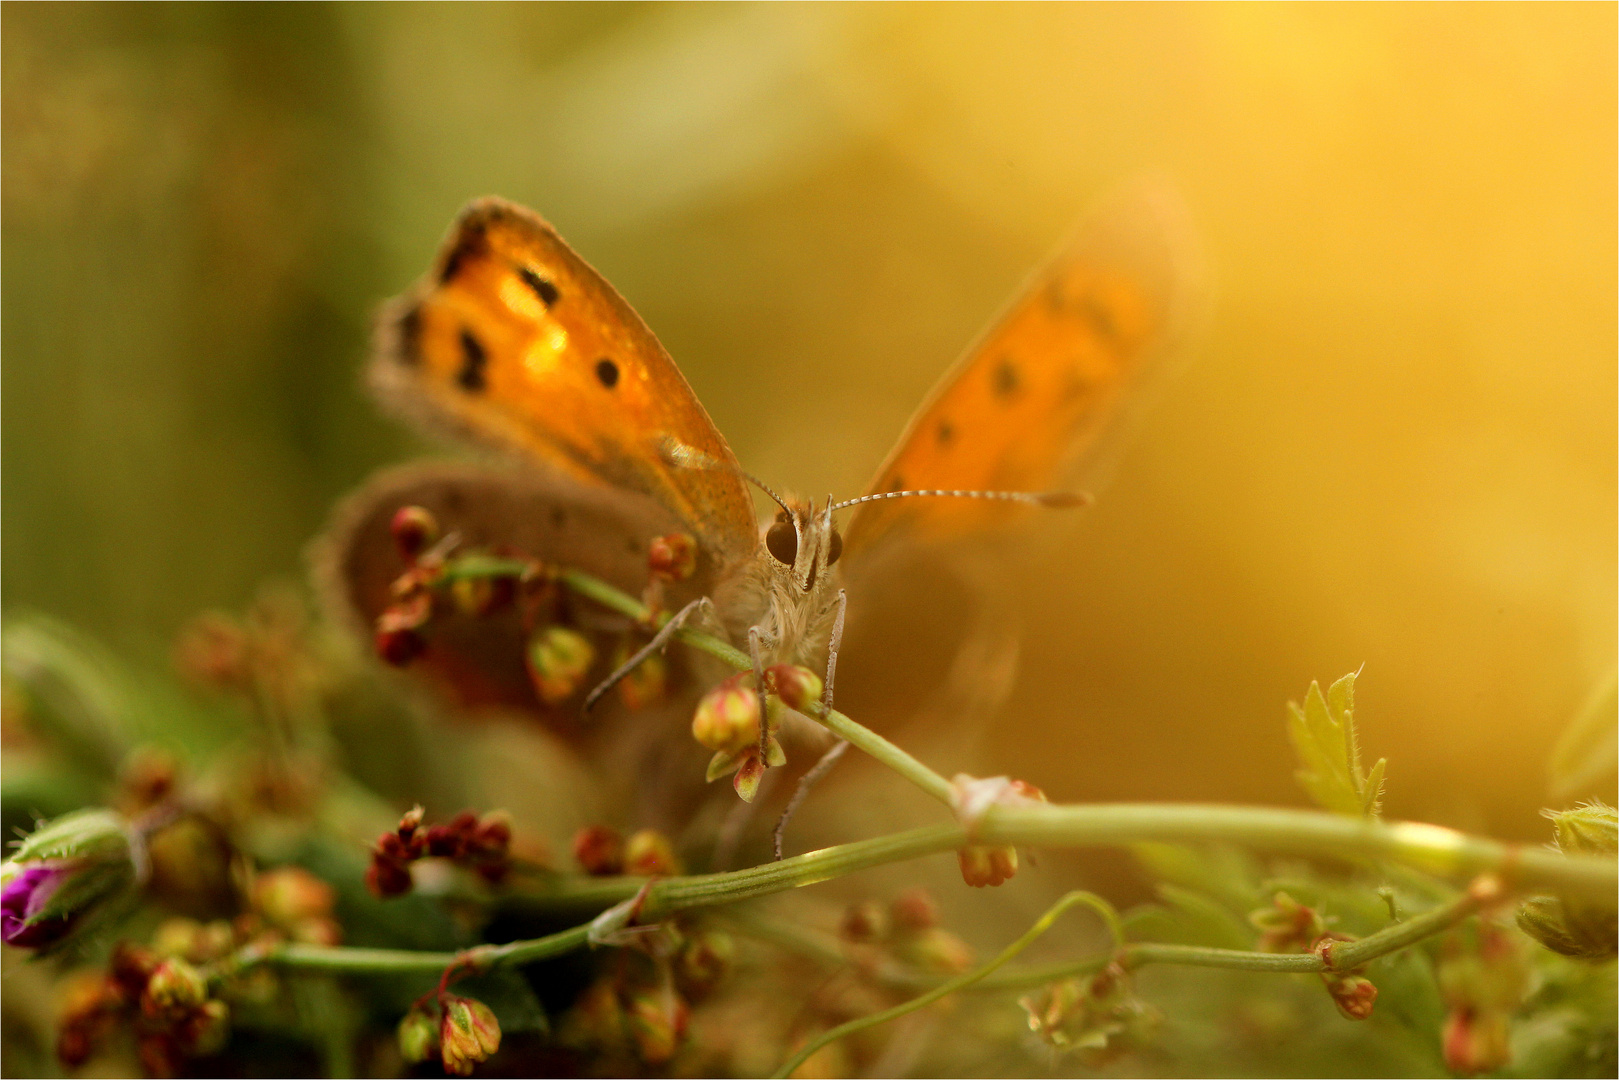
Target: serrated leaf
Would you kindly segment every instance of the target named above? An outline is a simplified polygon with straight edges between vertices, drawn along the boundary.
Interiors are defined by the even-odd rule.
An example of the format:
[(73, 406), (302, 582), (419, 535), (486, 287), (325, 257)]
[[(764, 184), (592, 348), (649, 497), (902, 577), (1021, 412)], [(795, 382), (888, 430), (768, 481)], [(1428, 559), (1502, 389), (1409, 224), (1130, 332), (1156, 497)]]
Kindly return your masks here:
[(1301, 766), (1295, 776), (1316, 803), (1326, 809), (1352, 816), (1376, 817), (1379, 813), (1386, 761), (1381, 758), (1368, 775), (1362, 770), (1356, 731), (1353, 720), (1355, 673), (1348, 674), (1331, 685), (1324, 696), (1317, 682), (1312, 682), (1302, 707), (1289, 701), (1288, 733)]

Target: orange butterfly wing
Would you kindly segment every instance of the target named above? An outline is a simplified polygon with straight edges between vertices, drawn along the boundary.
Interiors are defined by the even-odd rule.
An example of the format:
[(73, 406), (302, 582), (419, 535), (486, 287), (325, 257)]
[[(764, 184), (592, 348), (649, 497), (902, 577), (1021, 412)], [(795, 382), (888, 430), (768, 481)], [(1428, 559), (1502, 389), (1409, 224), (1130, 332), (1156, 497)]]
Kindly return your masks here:
[[(1130, 192), (1092, 220), (1062, 252), (1039, 271), (987, 332), (941, 380), (919, 408), (866, 494), (909, 489), (1048, 491), (1064, 487), (1094, 457), (1103, 437), (1125, 402), (1168, 348), (1186, 318), (1193, 264), (1183, 210), (1175, 196), (1157, 187)], [(886, 535), (947, 536), (1001, 525), (1024, 512), (1004, 502), (948, 498), (883, 500), (858, 506), (844, 538), (847, 553), (869, 548)]]
[[(468, 205), (454, 225), (431, 271), (412, 291), (388, 304), (379, 318), (379, 347), (371, 368), (372, 382), (386, 399), (419, 421), (535, 457), (577, 480), (650, 494), (683, 521), (721, 564), (746, 556), (758, 542), (754, 508), (733, 454), (666, 351), (625, 300), (535, 213), (498, 198), (483, 198)], [(666, 449), (674, 442), (701, 452), (715, 467), (695, 469), (672, 463)]]

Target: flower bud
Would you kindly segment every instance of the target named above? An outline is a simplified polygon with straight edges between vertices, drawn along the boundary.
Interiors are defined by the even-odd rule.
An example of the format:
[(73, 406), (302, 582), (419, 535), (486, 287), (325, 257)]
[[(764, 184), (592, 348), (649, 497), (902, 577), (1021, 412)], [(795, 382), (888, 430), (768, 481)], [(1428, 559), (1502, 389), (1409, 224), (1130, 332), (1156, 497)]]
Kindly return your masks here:
[(1600, 962), (1619, 956), (1619, 924), (1612, 918), (1570, 920), (1566, 914), (1563, 901), (1557, 897), (1537, 896), (1524, 901), (1517, 914), (1517, 924), (1525, 932), (1548, 948), (1565, 956)]
[(329, 916), (335, 903), (335, 891), (332, 886), (301, 867), (287, 866), (260, 875), (253, 885), (252, 900), (254, 908), (272, 923), (283, 929), (290, 929), (304, 920)]
[(657, 990), (645, 990), (631, 995), (625, 1005), (625, 1018), (639, 1058), (648, 1065), (661, 1065), (673, 1057), (684, 1036), (689, 1017), (689, 1008), (676, 993)]
[(530, 640), (527, 650), (528, 669), (536, 694), (545, 705), (557, 705), (571, 697), (583, 681), (594, 661), (596, 651), (590, 640), (580, 633), (567, 627), (552, 625), (537, 632)]
[(130, 842), (122, 818), (109, 811), (78, 811), (44, 825), (22, 840), (14, 855), (0, 866), (0, 941), (23, 948), (46, 948), (61, 943), (93, 912), (135, 885), (135, 869), (130, 856)]
[(405, 667), (426, 651), (427, 641), (415, 629), (393, 626), (385, 628), (379, 625), (374, 637), (374, 648), (377, 656), (390, 666)]
[(420, 1009), (413, 1008), (400, 1022), (397, 1029), (397, 1041), (403, 1059), (410, 1064), (417, 1064), (439, 1054), (439, 1022)]
[(194, 966), (178, 958), (170, 958), (161, 962), (151, 974), (141, 999), (141, 1009), (145, 1015), (154, 1019), (183, 1012), (202, 1004), (207, 998), (207, 982)]
[(766, 770), (766, 765), (758, 756), (756, 751), (748, 749), (742, 758), (733, 778), (733, 787), (737, 794), (744, 802), (752, 803), (757, 796), (759, 787)]
[(1511, 1057), (1507, 1014), (1496, 1010), (1479, 1011), (1462, 1008), (1451, 1010), (1444, 1022), (1441, 1041), (1445, 1063), (1452, 1072), (1467, 1075), (1496, 1071), (1508, 1063)]
[(1342, 1014), (1350, 1020), (1365, 1020), (1371, 1015), (1378, 993), (1377, 987), (1368, 979), (1357, 975), (1340, 975), (1325, 973), (1323, 977), (1330, 995)]
[(958, 853), (958, 861), (964, 882), (971, 887), (999, 886), (1014, 876), (1019, 868), (1015, 847), (989, 847), (974, 845), (961, 849)]
[(823, 691), (823, 682), (816, 673), (805, 667), (788, 664), (777, 664), (765, 670), (766, 684), (787, 707), (802, 713), (817, 712)]
[(698, 744), (720, 753), (731, 753), (757, 743), (759, 736), (760, 711), (758, 694), (742, 681), (750, 676), (744, 673), (726, 679), (703, 696), (698, 705), (692, 721), (692, 733)]
[(715, 930), (705, 930), (692, 937), (680, 951), (674, 969), (675, 976), (683, 993), (691, 997), (701, 997), (718, 985), (731, 972), (735, 959), (735, 943), (729, 934)]
[(683, 581), (691, 577), (695, 571), (697, 558), (697, 542), (690, 534), (675, 533), (653, 538), (649, 546), (648, 567), (653, 577), (671, 582)]
[(939, 926), (940, 916), (936, 903), (925, 888), (915, 887), (903, 893), (892, 902), (890, 909), (895, 929), (902, 933), (913, 933)]
[(440, 1036), (442, 1063), (446, 1072), (463, 1076), (470, 1075), (475, 1064), (484, 1061), (498, 1049), (501, 1039), (500, 1027), (493, 1013), (485, 1004), (475, 999), (446, 994), (442, 997), (443, 1015), (440, 1026)]
[(403, 506), (396, 511), (390, 522), (390, 531), (398, 551), (406, 562), (414, 562), (420, 554), (437, 541), (440, 534), (439, 524), (432, 513), (420, 506)]
[(925, 971), (943, 975), (954, 975), (966, 971), (973, 963), (973, 950), (957, 935), (938, 927), (933, 927), (901, 938), (895, 945), (895, 953), (906, 962)]
[(622, 873), (624, 864), (622, 836), (616, 830), (604, 824), (583, 827), (575, 834), (572, 844), (573, 855), (585, 873), (595, 876), (608, 876)]
[(1619, 848), (1619, 816), (1614, 808), (1600, 803), (1582, 804), (1571, 810), (1546, 814), (1552, 821), (1558, 846), (1564, 853), (1613, 856)]
[(1274, 896), (1270, 907), (1255, 910), (1249, 914), (1249, 922), (1262, 933), (1257, 947), (1264, 952), (1277, 953), (1306, 951), (1327, 932), (1325, 922), (1316, 910), (1298, 902), (1285, 892), (1278, 891)]
[(643, 829), (633, 834), (626, 843), (624, 849), (624, 873), (640, 876), (678, 876), (683, 870), (668, 838), (660, 832), (650, 829)]
[(477, 617), (487, 616), (503, 608), (513, 600), (516, 594), (516, 581), (512, 577), (478, 574), (456, 577), (451, 580), (449, 591), (457, 610), (464, 614)]
[(843, 939), (852, 943), (860, 944), (880, 941), (887, 937), (889, 932), (889, 913), (876, 901), (867, 900), (853, 904), (845, 911), (839, 926), (839, 934)]

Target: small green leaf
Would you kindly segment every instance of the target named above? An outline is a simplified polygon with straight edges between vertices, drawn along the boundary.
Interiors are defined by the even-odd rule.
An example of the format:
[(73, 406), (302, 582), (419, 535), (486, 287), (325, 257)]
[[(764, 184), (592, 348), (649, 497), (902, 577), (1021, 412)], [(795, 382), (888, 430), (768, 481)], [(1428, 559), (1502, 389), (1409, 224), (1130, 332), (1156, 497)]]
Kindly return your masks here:
[(1324, 696), (1317, 682), (1312, 682), (1302, 707), (1289, 701), (1289, 736), (1301, 766), (1296, 775), (1304, 789), (1319, 806), (1345, 815), (1375, 817), (1379, 814), (1386, 761), (1381, 758), (1367, 774), (1362, 768), (1353, 717), (1355, 673), (1335, 681)]

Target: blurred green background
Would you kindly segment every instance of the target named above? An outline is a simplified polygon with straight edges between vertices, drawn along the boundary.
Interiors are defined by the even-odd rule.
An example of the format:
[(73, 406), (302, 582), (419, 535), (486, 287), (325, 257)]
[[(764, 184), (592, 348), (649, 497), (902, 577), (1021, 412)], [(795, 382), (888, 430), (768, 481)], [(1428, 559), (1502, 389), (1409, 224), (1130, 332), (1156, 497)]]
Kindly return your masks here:
[(1390, 757), (1388, 812), (1540, 841), (1548, 748), (1615, 656), (1616, 12), (1614, 5), (227, 5), (7, 4), (0, 6), (3, 206), (3, 582), (6, 609), (52, 611), (147, 662), (165, 663), (170, 635), (198, 608), (242, 606), (263, 579), (301, 575), (301, 553), (335, 498), (375, 468), (422, 447), (377, 413), (358, 388), (370, 310), (423, 271), (453, 214), (468, 197), (495, 192), (536, 207), (631, 300), (669, 348), (749, 470), (804, 492), (857, 492), (932, 381), (1097, 196), (1145, 169), (1172, 176), (1190, 204), (1214, 279), (1212, 316), (1189, 367), (1158, 396), (1100, 504), (1031, 547), (1009, 584), (1031, 627), (1018, 686), (985, 744), (979, 772), (1013, 771), (1063, 799), (1196, 799), (1301, 803), (1283, 733), (1283, 701), (1362, 665), (1361, 718), (1369, 752)]

